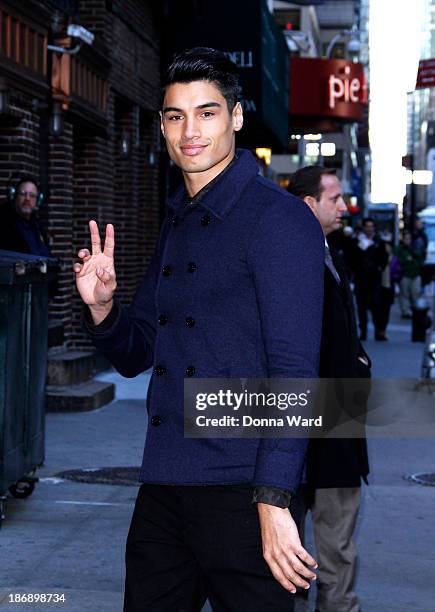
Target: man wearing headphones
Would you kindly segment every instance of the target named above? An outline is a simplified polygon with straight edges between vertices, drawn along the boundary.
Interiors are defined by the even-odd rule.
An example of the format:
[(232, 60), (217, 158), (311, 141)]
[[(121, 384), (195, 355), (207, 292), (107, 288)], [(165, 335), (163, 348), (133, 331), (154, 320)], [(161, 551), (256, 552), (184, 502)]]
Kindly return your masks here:
[(0, 249), (44, 256), (51, 256), (48, 239), (37, 217), (37, 211), (43, 200), (43, 195), (32, 177), (26, 176), (19, 179), (15, 185), (8, 187), (7, 198), (7, 203), (0, 207)]

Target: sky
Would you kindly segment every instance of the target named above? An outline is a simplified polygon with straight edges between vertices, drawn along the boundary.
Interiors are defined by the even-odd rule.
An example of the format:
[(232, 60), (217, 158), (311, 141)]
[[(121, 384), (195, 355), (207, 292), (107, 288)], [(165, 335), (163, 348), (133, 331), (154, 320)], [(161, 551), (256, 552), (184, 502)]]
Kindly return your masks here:
[(371, 202), (402, 202), (405, 191), (404, 177), (402, 167), (402, 156), (406, 154), (407, 120), (407, 92), (414, 90), (419, 58), (421, 54), (425, 0), (370, 0), (369, 44), (370, 48), (370, 113), (369, 118), (370, 140), (372, 155), (372, 181)]

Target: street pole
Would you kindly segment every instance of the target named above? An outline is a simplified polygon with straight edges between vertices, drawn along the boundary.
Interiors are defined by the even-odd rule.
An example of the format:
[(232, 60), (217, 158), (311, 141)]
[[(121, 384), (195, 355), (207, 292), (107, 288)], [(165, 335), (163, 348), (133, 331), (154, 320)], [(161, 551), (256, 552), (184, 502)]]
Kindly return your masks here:
[(415, 221), (416, 215), (416, 186), (413, 179), (414, 165), (415, 131), (415, 92), (413, 91), (411, 92), (412, 100), (412, 108), (411, 131), (411, 170), (410, 199), (410, 208), (409, 225), (409, 229), (412, 233), (414, 230)]
[(305, 140), (303, 136), (301, 134), (301, 138), (298, 141), (298, 158), (299, 156), (298, 167), (300, 168), (304, 167), (305, 163)]
[[(414, 230), (416, 215), (416, 186), (412, 178), (410, 188), (410, 206), (409, 229), (412, 233)], [(412, 173), (414, 170), (414, 166), (412, 163), (411, 169)]]

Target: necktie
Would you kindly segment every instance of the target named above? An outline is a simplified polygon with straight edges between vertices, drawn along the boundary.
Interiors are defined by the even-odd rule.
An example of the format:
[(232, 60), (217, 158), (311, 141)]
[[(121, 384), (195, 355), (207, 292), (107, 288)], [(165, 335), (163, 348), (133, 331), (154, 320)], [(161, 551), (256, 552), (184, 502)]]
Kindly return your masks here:
[(330, 252), (329, 247), (325, 245), (325, 263), (333, 275), (338, 284), (340, 284), (341, 280), (339, 275), (334, 265)]

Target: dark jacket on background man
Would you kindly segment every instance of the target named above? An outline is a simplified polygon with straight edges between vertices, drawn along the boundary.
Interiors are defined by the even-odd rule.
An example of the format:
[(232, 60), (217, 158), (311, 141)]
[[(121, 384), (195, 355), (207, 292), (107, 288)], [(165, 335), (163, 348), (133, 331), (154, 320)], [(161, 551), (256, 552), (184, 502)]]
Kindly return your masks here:
[[(324, 305), (320, 365), (320, 378), (370, 378), (370, 368), (358, 360), (359, 356), (365, 357), (370, 365), (370, 360), (360, 342), (358, 336), (352, 294), (346, 274), (344, 262), (337, 254), (331, 251), (332, 259), (342, 281), (339, 286), (330, 270), (325, 265), (324, 292)], [(362, 478), (366, 480), (369, 470), (366, 438), (350, 438), (348, 439), (311, 439), (308, 447), (307, 482), (310, 488), (351, 487), (359, 486)]]
[(386, 265), (388, 260), (388, 256), (384, 243), (376, 235), (373, 239), (373, 244), (364, 249), (360, 248), (358, 237), (352, 239), (352, 247), (349, 252), (351, 268), (354, 276), (355, 286), (355, 291), (365, 291), (369, 292), (376, 288), (380, 287), (381, 283), (382, 272)]
[(428, 236), (426, 232), (423, 228), (421, 228), (414, 231), (412, 235), (412, 248), (416, 251), (421, 253), (423, 262), (426, 259), (429, 240), (428, 241)]
[(403, 277), (410, 278), (415, 278), (421, 274), (422, 267), (424, 259), (424, 255), (421, 251), (416, 249), (412, 246), (408, 246), (402, 243), (395, 249), (395, 254), (401, 266)]
[(364, 234), (352, 240), (352, 248), (349, 253), (350, 257), (349, 261), (353, 276), (355, 287), (355, 295), (358, 311), (359, 325), (361, 332), (361, 338), (366, 340), (368, 321), (368, 311), (371, 311), (375, 330), (375, 335), (376, 339), (380, 339), (384, 331), (380, 305), (381, 297), (382, 273), (388, 261), (388, 254), (385, 247), (385, 243), (381, 241), (375, 235), (372, 239), (372, 244), (366, 248), (361, 248), (360, 241), (365, 242)]

